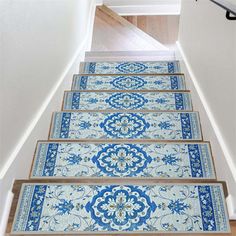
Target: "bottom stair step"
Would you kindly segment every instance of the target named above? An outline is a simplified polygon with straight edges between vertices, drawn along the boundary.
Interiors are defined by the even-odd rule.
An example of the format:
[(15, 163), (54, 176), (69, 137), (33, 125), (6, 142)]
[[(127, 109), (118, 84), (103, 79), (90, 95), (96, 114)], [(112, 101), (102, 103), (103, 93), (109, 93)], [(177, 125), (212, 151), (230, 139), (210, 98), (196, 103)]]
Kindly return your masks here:
[(98, 234), (127, 233), (185, 233), (226, 233), (230, 231), (229, 223), (223, 193), (222, 185), (217, 183), (213, 184), (166, 184), (144, 185), (134, 185), (130, 183), (126, 185), (87, 185), (71, 183), (64, 184), (60, 183), (42, 183), (28, 184), (22, 184), (21, 191), (12, 228), (12, 234), (60, 234), (64, 235), (73, 234), (90, 234), (94, 235)]
[(165, 178), (186, 179), (216, 179), (214, 168), (209, 142), (193, 143), (172, 143), (168, 142), (142, 143), (92, 143), (39, 141), (36, 150), (30, 178), (35, 178), (93, 178), (91, 179), (104, 177), (107, 178), (142, 178), (146, 179), (151, 178)]

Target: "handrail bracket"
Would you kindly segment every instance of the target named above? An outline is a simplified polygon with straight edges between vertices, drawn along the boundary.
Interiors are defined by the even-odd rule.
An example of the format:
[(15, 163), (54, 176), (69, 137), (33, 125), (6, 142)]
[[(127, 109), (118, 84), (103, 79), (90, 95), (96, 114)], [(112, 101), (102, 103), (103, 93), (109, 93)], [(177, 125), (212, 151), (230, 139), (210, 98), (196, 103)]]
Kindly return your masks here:
[(226, 18), (229, 20), (236, 20), (236, 16), (232, 16), (230, 11), (226, 11)]

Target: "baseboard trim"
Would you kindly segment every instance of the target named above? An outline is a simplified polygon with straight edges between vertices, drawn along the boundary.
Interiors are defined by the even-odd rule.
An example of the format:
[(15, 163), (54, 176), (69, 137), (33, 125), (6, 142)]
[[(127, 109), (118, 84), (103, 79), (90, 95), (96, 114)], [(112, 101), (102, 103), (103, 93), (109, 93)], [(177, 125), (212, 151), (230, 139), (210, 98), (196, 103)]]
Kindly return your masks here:
[[(213, 129), (216, 137), (219, 143), (225, 158), (227, 162), (235, 183), (236, 183), (236, 169), (235, 165), (233, 161), (233, 158), (230, 153), (226, 143), (225, 142), (222, 134), (218, 125), (210, 108), (202, 90), (199, 84), (191, 66), (179, 41), (177, 41), (176, 44), (178, 48), (178, 50), (185, 64), (190, 76), (194, 86), (197, 92), (201, 102)], [(228, 208), (229, 208), (230, 219), (236, 219), (236, 217), (235, 206), (233, 197), (230, 195), (227, 199)]]

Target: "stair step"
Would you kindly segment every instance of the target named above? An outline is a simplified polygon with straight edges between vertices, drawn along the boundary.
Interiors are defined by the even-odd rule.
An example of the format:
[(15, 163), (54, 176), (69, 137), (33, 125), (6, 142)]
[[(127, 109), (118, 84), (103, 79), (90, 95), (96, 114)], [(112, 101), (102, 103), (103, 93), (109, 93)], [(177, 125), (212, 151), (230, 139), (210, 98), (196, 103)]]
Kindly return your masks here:
[(159, 110), (166, 111), (185, 110), (189, 111), (192, 110), (191, 97), (189, 92), (142, 92), (126, 92), (122, 91), (114, 92), (76, 92), (66, 91), (64, 96), (63, 103), (63, 110), (127, 110)]
[(184, 90), (186, 89), (184, 77), (183, 75), (162, 75), (157, 76), (149, 75), (124, 75), (116, 76), (118, 75), (109, 76), (111, 75), (95, 76), (94, 75), (88, 76), (74, 75), (73, 80), (72, 90)]
[(178, 61), (148, 61), (144, 62), (85, 62), (80, 64), (80, 73), (87, 74), (155, 74), (159, 74), (180, 73), (180, 66)]
[(202, 136), (201, 131), (198, 114), (197, 112), (141, 112), (133, 113), (99, 112), (56, 112), (53, 114), (49, 138), (50, 139), (62, 140), (75, 139), (79, 139), (92, 140), (97, 139), (101, 140), (118, 139), (139, 139), (178, 140), (202, 140)]
[(171, 60), (175, 60), (175, 55), (174, 51), (166, 51), (168, 50), (163, 51), (159, 50), (160, 51), (152, 51), (148, 50), (150, 51), (89, 51), (85, 53), (85, 61), (91, 62), (96, 61), (94, 62), (101, 61), (146, 61), (146, 60), (150, 61)]
[(71, 233), (78, 234), (84, 233), (93, 235), (115, 233), (144, 233), (148, 234), (152, 233), (157, 234), (165, 232), (172, 233), (228, 233), (230, 230), (228, 218), (226, 210), (222, 185), (218, 183), (210, 184), (166, 184), (140, 185), (127, 182), (125, 185), (109, 184), (90, 185), (74, 183), (26, 183), (22, 185), (21, 191), (12, 228), (12, 235), (17, 234), (54, 234), (67, 235)]
[(163, 179), (167, 178), (184, 179), (215, 179), (216, 177), (209, 142), (195, 143), (166, 143), (162, 142), (148, 143), (91, 143), (65, 142), (55, 142), (41, 141), (38, 142), (32, 167), (31, 178), (83, 178), (131, 178), (142, 178), (146, 179), (155, 178)]

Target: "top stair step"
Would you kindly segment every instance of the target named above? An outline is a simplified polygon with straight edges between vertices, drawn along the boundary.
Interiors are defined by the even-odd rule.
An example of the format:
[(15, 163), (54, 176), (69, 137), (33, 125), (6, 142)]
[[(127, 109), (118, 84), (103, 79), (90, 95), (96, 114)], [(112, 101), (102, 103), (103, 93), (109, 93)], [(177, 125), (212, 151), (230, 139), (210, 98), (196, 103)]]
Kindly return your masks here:
[(171, 74), (180, 73), (180, 66), (178, 61), (149, 61), (141, 62), (133, 61), (135, 62), (127, 61), (125, 62), (85, 62), (80, 64), (80, 73), (85, 74)]
[(175, 55), (174, 51), (166, 50), (164, 51), (90, 51), (85, 53), (85, 62), (108, 61), (152, 61), (171, 60), (175, 60)]

